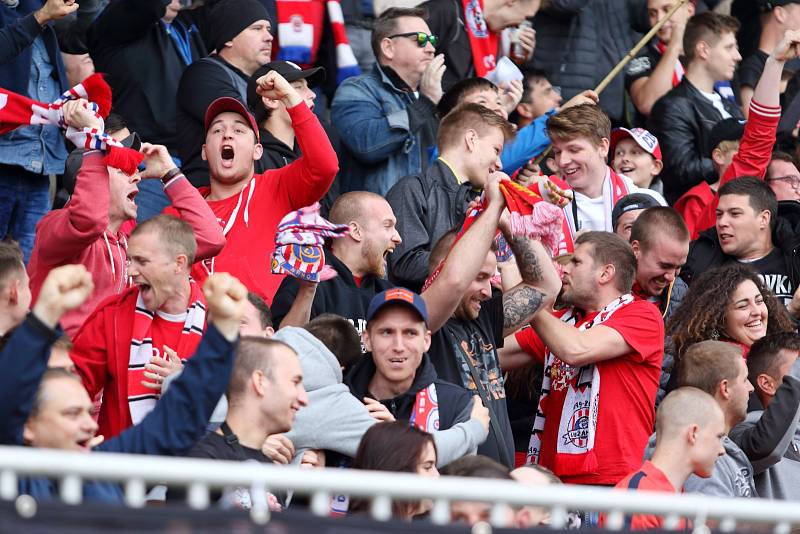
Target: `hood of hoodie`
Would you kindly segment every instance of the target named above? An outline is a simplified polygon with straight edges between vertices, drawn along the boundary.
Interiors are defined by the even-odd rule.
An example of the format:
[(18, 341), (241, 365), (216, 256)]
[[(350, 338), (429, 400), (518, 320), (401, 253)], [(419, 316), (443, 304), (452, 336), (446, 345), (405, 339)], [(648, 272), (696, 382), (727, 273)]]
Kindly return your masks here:
[(306, 391), (310, 392), (324, 387), (341, 383), (342, 379), (341, 365), (331, 351), (318, 339), (305, 329), (296, 327), (283, 327), (272, 337), (287, 344), (298, 354), (303, 372), (303, 384)]
[[(399, 407), (395, 416), (404, 412), (404, 406), (410, 402), (412, 408), (418, 392), (431, 384), (438, 378), (434, 367), (427, 354), (424, 354), (415, 375), (414, 381), (408, 391), (392, 399), (385, 399), (380, 402), (391, 408), (392, 403)], [(369, 384), (376, 372), (376, 368), (371, 353), (361, 359), (348, 373), (344, 382), (350, 389), (355, 398), (361, 399), (366, 396), (372, 397), (369, 391)]]
[(260, 127), (259, 129), (260, 143), (263, 147), (265, 152), (276, 153), (287, 158), (290, 161), (297, 159), (299, 155), (295, 148), (287, 146), (286, 144), (278, 139), (266, 128)]

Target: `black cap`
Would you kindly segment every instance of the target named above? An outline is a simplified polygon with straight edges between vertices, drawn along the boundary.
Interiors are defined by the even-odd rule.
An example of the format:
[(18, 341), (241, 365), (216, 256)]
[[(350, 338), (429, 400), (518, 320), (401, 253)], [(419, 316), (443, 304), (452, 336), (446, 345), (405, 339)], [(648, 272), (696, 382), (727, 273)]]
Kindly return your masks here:
[(660, 206), (660, 204), (653, 196), (643, 193), (633, 193), (624, 196), (617, 201), (612, 210), (612, 229), (616, 232), (618, 220), (621, 215), (629, 211), (640, 210)]
[(261, 122), (265, 119), (263, 103), (260, 96), (256, 91), (256, 81), (261, 77), (273, 70), (277, 72), (289, 82), (291, 82), (301, 79), (306, 79), (309, 86), (312, 87), (317, 85), (325, 80), (325, 71), (323, 67), (316, 67), (308, 69), (303, 69), (295, 63), (287, 61), (274, 61), (258, 68), (249, 79), (247, 85), (247, 104), (251, 111), (255, 114), (257, 122)]
[(739, 141), (743, 135), (746, 121), (734, 118), (726, 118), (714, 125), (709, 135), (708, 156), (710, 156), (713, 151), (721, 142), (728, 141)]
[(756, 0), (756, 3), (762, 12), (767, 12), (773, 10), (775, 7), (788, 5), (794, 3), (800, 3), (800, 0)]
[(209, 36), (210, 42), (207, 43), (209, 50), (215, 50), (219, 52), (227, 42), (232, 40), (252, 24), (260, 20), (271, 21), (268, 13), (263, 4), (257, 0), (224, 0), (215, 4), (210, 13), (210, 24)]

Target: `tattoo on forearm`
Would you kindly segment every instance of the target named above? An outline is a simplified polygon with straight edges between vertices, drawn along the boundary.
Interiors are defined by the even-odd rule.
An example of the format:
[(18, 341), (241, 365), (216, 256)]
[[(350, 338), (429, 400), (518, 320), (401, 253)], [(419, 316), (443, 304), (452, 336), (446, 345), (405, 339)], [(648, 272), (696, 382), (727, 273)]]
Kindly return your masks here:
[(528, 284), (535, 284), (541, 280), (543, 276), (543, 271), (537, 255), (527, 237), (515, 236), (508, 242), (515, 256), (518, 268), (523, 281)]
[(544, 295), (540, 290), (526, 285), (522, 285), (506, 293), (503, 297), (504, 319), (504, 330), (516, 330), (528, 322), (541, 305)]

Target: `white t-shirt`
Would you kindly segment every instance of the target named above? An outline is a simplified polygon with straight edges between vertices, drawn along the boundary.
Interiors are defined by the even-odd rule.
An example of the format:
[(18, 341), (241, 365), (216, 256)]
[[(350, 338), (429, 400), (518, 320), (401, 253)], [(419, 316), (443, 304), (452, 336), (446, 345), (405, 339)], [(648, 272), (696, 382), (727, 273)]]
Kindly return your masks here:
[(721, 113), (723, 119), (731, 118), (732, 116), (725, 108), (722, 103), (722, 96), (715, 92), (709, 93), (702, 91), (698, 90), (706, 99), (710, 101), (715, 108)]
[[(610, 170), (607, 170), (602, 195), (593, 199), (577, 191), (573, 192), (577, 208), (580, 230), (613, 231), (612, 218), (613, 203), (611, 189)], [(655, 191), (635, 186), (632, 180), (622, 174), (618, 174), (625, 183), (630, 194), (635, 193), (642, 193), (652, 196), (660, 205), (667, 206), (666, 202), (662, 195)], [(573, 210), (572, 205), (567, 205), (567, 210)]]

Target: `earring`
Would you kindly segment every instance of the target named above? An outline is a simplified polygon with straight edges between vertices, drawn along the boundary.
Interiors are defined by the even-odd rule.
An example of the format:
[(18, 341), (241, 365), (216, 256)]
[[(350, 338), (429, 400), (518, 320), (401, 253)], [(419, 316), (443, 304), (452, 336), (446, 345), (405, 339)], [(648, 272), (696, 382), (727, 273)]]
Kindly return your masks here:
[(717, 329), (715, 328), (711, 331), (710, 336), (712, 340), (718, 340), (719, 338), (719, 333)]

